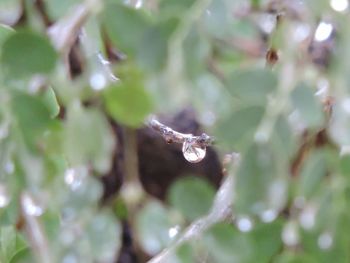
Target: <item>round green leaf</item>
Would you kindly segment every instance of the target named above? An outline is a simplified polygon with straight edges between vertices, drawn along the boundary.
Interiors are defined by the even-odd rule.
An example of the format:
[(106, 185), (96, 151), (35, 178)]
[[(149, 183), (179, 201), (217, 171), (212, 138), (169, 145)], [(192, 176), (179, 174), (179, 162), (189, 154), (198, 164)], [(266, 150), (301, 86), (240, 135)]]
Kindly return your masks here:
[(215, 193), (214, 188), (208, 182), (203, 179), (196, 177), (183, 177), (176, 181), (171, 187), (169, 194), (169, 200), (171, 204), (180, 211), (187, 219), (192, 220), (204, 215), (208, 213), (212, 205), (213, 200)]
[(57, 57), (57, 55), (49, 40), (40, 34), (28, 31), (20, 31), (12, 35), (3, 43), (2, 50), (1, 63), (4, 68), (5, 72), (13, 78), (17, 78), (39, 73), (45, 74), (50, 72), (54, 69)]

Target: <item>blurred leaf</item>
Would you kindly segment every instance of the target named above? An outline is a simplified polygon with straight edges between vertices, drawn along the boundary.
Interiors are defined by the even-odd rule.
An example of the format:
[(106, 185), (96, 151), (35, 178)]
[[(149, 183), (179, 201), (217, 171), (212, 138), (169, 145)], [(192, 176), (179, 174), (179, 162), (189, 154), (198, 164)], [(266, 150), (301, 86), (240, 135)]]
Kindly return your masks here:
[(6, 25), (2, 24), (0, 24), (0, 49), (1, 51), (1, 47), (3, 43), (6, 39), (8, 37), (15, 31), (10, 27)]
[(295, 254), (291, 252), (288, 251), (283, 253), (274, 259), (273, 263), (317, 263), (318, 261), (316, 260), (311, 256), (304, 253)]
[(88, 236), (90, 243), (90, 249), (91, 253), (94, 257), (97, 262), (112, 262), (118, 254), (121, 247), (121, 241), (122, 229), (119, 223), (113, 217), (110, 213), (104, 212), (100, 212), (96, 216), (91, 219), (87, 227), (86, 233)]
[(302, 168), (300, 176), (300, 188), (299, 193), (307, 198), (309, 198), (316, 193), (323, 179), (326, 175), (327, 170), (327, 161), (325, 156), (325, 152), (321, 151), (314, 151), (310, 156), (305, 162)]
[(48, 87), (45, 91), (43, 95), (43, 100), (48, 109), (50, 113), (51, 118), (52, 118), (56, 117), (59, 113), (60, 109), (60, 107), (56, 98), (56, 96), (54, 90), (50, 87)]
[(12, 110), (15, 118), (17, 122), (18, 127), (25, 141), (30, 148), (33, 149), (37, 141), (43, 133), (45, 129), (49, 125), (50, 121), (50, 115), (49, 111), (42, 101), (42, 100), (36, 97), (23, 92), (15, 91), (17, 92), (13, 92), (12, 99)]
[(193, 27), (191, 31), (187, 36), (184, 42), (183, 47), (184, 53), (184, 57), (186, 68), (185, 72), (189, 78), (194, 78), (201, 74), (206, 70), (207, 66), (207, 60), (209, 56), (210, 49), (210, 45), (209, 41), (196, 30)]
[(12, 226), (5, 226), (0, 228), (0, 258), (1, 262), (16, 262), (12, 260), (16, 255), (27, 247), (27, 245), (21, 237), (21, 236), (16, 233), (16, 229)]
[(348, 108), (349, 98), (343, 98), (345, 99), (334, 104), (332, 108), (332, 117), (330, 125), (328, 129), (331, 136), (334, 141), (340, 146), (346, 145), (350, 145), (350, 114)]
[(259, 124), (264, 113), (264, 108), (259, 106), (246, 106), (248, 107), (241, 108), (235, 111), (233, 111), (229, 117), (219, 122), (217, 128), (217, 138), (220, 138), (224, 147), (228, 147), (232, 148), (236, 151), (240, 151), (244, 149), (249, 146), (254, 137), (255, 131)]
[(341, 157), (340, 165), (340, 168), (342, 173), (349, 178), (350, 176), (350, 155), (348, 154), (347, 154)]
[(291, 95), (292, 102), (301, 120), (303, 120), (307, 126), (307, 127), (312, 128), (317, 128), (321, 127), (324, 122), (324, 117), (322, 112), (322, 108), (321, 104), (317, 100), (311, 88), (302, 83), (294, 89)]
[(186, 243), (182, 245), (176, 250), (176, 263), (190, 263), (194, 262), (194, 254), (191, 246), (189, 246), (191, 245)]
[(287, 174), (279, 174), (279, 164), (276, 154), (270, 146), (266, 144), (253, 144), (243, 156), (243, 158), (238, 170), (235, 189), (236, 189), (235, 208), (238, 213), (247, 214), (261, 214), (265, 211), (271, 209), (276, 212), (283, 207), (286, 197), (286, 178)]
[(103, 114), (96, 109), (83, 109), (80, 105), (73, 105), (68, 109), (66, 127), (65, 125), (64, 143), (64, 147), (66, 155), (71, 165), (75, 166), (87, 164), (91, 162), (95, 170), (100, 174), (106, 173), (110, 168), (113, 150), (115, 145), (114, 136), (107, 120)]
[(208, 252), (213, 258), (213, 262), (228, 263), (242, 263), (247, 261), (253, 252), (251, 243), (248, 236), (237, 231), (232, 225), (221, 223), (219, 223), (210, 228), (204, 235), (202, 241), (205, 247)]
[(51, 45), (48, 39), (37, 33), (26, 31), (20, 31), (11, 35), (3, 44), (1, 58), (1, 63), (6, 73), (10, 75), (13, 78), (24, 77), (33, 74), (40, 73), (44, 74), (49, 73), (54, 69), (56, 63), (57, 55), (54, 49)]
[(234, 96), (245, 103), (254, 104), (262, 104), (266, 103), (267, 96), (275, 90), (277, 85), (277, 81), (276, 77), (271, 70), (257, 69), (246, 69), (244, 70), (238, 70), (231, 74), (228, 80), (229, 92)]
[(108, 35), (115, 46), (122, 51), (128, 53), (126, 54), (135, 56), (140, 46), (144, 45), (151, 44), (142, 42), (143, 37), (145, 32), (150, 24), (149, 20), (141, 10), (137, 10), (133, 8), (117, 3), (109, 3), (105, 5), (104, 10), (101, 15), (102, 23), (105, 28)]
[(49, 1), (45, 1), (45, 6), (51, 20), (55, 21), (66, 15), (70, 11), (72, 12), (74, 7), (81, 3), (81, 0), (51, 0)]
[(137, 57), (137, 59), (143, 69), (147, 70), (154, 71), (159, 71), (164, 68), (166, 62), (168, 49), (168, 40), (178, 24), (178, 20), (174, 19), (168, 19), (148, 28), (144, 33), (141, 41), (142, 45), (139, 46), (139, 51)]
[(207, 181), (197, 177), (184, 177), (179, 179), (174, 183), (171, 186), (168, 197), (170, 204), (180, 211), (188, 220), (193, 220), (208, 213), (212, 205), (213, 200), (215, 193), (214, 188)]
[(150, 255), (154, 255), (170, 244), (171, 240), (169, 234), (169, 230), (172, 226), (170, 218), (167, 210), (158, 202), (153, 201), (147, 203), (137, 215), (136, 222), (136, 233), (139, 241), (144, 251)]
[[(140, 77), (136, 76), (131, 73), (126, 79), (121, 78), (120, 83), (110, 87), (104, 91), (103, 95), (106, 108), (108, 112), (116, 121), (132, 127), (136, 127), (140, 126), (143, 122), (146, 116), (151, 113), (152, 107), (152, 103), (151, 99), (149, 95), (144, 88), (143, 84)], [(136, 78), (131, 78), (134, 76)]]
[(175, 1), (169, 0), (161, 0), (159, 5), (160, 11), (160, 12), (162, 15), (173, 16), (178, 16), (181, 14), (182, 14), (192, 6), (195, 1), (196, 0), (179, 0)]

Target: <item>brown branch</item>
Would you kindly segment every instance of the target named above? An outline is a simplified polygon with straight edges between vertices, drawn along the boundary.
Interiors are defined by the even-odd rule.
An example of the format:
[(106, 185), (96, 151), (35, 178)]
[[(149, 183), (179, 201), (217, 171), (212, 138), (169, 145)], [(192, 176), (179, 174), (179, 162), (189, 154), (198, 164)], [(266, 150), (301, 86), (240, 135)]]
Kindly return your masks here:
[(191, 134), (186, 134), (178, 132), (163, 124), (153, 118), (152, 117), (148, 124), (149, 128), (150, 127), (157, 132), (165, 139), (167, 143), (183, 143), (190, 140), (192, 143), (192, 145), (204, 148), (213, 144), (214, 140), (214, 139), (205, 133), (203, 133), (199, 136), (195, 136)]

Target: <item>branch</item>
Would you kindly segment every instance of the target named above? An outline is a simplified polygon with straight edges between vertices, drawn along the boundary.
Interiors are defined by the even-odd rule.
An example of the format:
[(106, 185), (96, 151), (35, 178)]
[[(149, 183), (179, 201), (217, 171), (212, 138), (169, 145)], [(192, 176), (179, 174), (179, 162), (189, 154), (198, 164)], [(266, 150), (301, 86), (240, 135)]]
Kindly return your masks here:
[(205, 133), (203, 133), (199, 136), (195, 136), (191, 134), (186, 134), (178, 132), (163, 124), (153, 118), (152, 117), (148, 124), (149, 127), (156, 131), (165, 139), (167, 143), (183, 143), (186, 141), (191, 141), (193, 146), (197, 146), (203, 148), (204, 148), (213, 144), (214, 140), (214, 139)]
[(179, 248), (184, 243), (197, 237), (204, 233), (208, 228), (217, 223), (224, 220), (232, 214), (232, 208), (234, 197), (234, 174), (239, 162), (239, 154), (232, 154), (233, 168), (231, 174), (227, 176), (218, 191), (215, 197), (213, 205), (208, 215), (201, 218), (192, 223), (172, 245), (164, 250), (149, 261), (147, 263), (156, 263), (169, 262), (169, 257), (171, 257), (178, 247)]

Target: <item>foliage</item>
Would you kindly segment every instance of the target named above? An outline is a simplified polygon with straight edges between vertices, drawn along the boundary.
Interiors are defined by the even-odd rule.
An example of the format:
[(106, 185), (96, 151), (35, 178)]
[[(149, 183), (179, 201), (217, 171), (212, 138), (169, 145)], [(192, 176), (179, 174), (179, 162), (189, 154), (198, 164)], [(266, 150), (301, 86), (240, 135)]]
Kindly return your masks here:
[[(310, 1), (232, 0), (103, 0), (60, 0), (36, 1), (2, 0), (0, 4), (0, 262), (116, 262), (123, 244), (123, 230), (127, 221), (140, 260), (155, 262), (239, 262), (350, 262), (350, 156), (350, 93), (349, 88), (350, 52), (349, 9), (347, 0)], [(225, 182), (233, 178), (233, 184), (225, 184), (216, 192), (204, 178), (187, 176), (173, 183), (165, 200), (157, 200), (144, 192), (137, 177), (134, 130), (143, 126), (150, 114), (171, 114), (189, 105), (194, 108), (201, 123), (216, 140), (215, 148), (223, 160), (238, 152), (239, 160), (225, 162)], [(124, 183), (119, 195), (108, 203), (102, 204), (103, 188), (100, 177), (111, 171), (118, 146), (126, 148), (126, 165)], [(114, 128), (115, 122), (122, 126), (129, 139), (124, 145), (118, 143)]]

